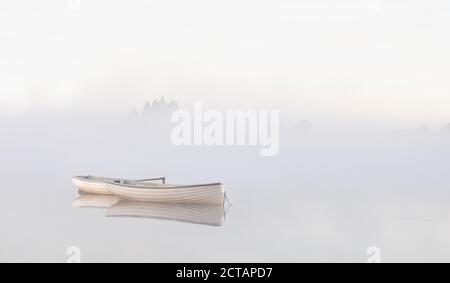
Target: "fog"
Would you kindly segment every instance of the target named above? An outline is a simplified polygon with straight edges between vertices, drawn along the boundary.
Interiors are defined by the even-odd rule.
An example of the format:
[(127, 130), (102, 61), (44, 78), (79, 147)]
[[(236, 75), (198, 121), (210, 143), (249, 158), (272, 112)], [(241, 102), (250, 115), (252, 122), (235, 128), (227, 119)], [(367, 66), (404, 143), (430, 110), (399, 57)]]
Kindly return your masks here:
[[(74, 245), (81, 249), (83, 262), (117, 261), (122, 262), (197, 261), (268, 262), (366, 262), (368, 247), (380, 247), (383, 262), (414, 261), (450, 261), (449, 191), (450, 129), (448, 70), (450, 42), (444, 35), (449, 24), (448, 1), (370, 1), (272, 1), (136, 1), (81, 0), (80, 5), (71, 6), (61, 0), (32, 1), (0, 2), (0, 138), (1, 206), (0, 261), (65, 262), (67, 248)], [(162, 217), (110, 217), (116, 208), (80, 208), (71, 206), (80, 196), (70, 180), (76, 174), (138, 179), (165, 176), (174, 184), (223, 182), (232, 206), (226, 211), (223, 224), (221, 210), (211, 226), (199, 221), (171, 221)], [(280, 110), (280, 153), (273, 157), (261, 157), (259, 146), (174, 146), (170, 138), (174, 124), (170, 122), (172, 111), (157, 111), (147, 116), (144, 106), (163, 96), (168, 101), (174, 100), (180, 109), (191, 109), (194, 102), (202, 102), (206, 110)], [(176, 216), (184, 210), (170, 210)], [(142, 208), (149, 215), (153, 208)]]
[(59, 109), (94, 107), (100, 104), (116, 110), (141, 104), (150, 96), (157, 97), (164, 95), (189, 105), (196, 101), (201, 101), (213, 108), (274, 108), (283, 110), (285, 117), (291, 124), (302, 118), (327, 123), (338, 120), (348, 123), (355, 122), (413, 127), (421, 122), (437, 127), (450, 120), (446, 105), (450, 104), (447, 74), (449, 62), (449, 38), (444, 36), (449, 22), (449, 2), (441, 0), (425, 4), (421, 1), (346, 0), (337, 2), (328, 0), (312, 1), (271, 0), (217, 1), (194, 0), (188, 3), (178, 0), (158, 1), (78, 0), (55, 0), (27, 1), (3, 1), (0, 5), (0, 111), (2, 116), (23, 115), (40, 104)]
[[(2, 120), (1, 169), (3, 179), (1, 220), (3, 227), (0, 239), (0, 261), (67, 261), (66, 248), (75, 245), (82, 249), (82, 261), (270, 261), (350, 261), (363, 262), (367, 261), (366, 248), (377, 245), (383, 252), (383, 261), (450, 261), (448, 190), (449, 178), (447, 173), (450, 154), (448, 130), (402, 129), (395, 131), (338, 131), (322, 130), (310, 122), (309, 126), (282, 127), (280, 137), (280, 154), (275, 157), (260, 157), (258, 147), (173, 146), (170, 141), (171, 124), (161, 116), (156, 126), (138, 112), (138, 116), (89, 119), (78, 116), (59, 119), (53, 118)], [(71, 203), (78, 198), (77, 189), (70, 183), (73, 174), (90, 174), (139, 179), (165, 175), (171, 183), (182, 184), (224, 182), (231, 204), (222, 227), (214, 227), (154, 219), (113, 218), (105, 217), (105, 209), (74, 208)]]

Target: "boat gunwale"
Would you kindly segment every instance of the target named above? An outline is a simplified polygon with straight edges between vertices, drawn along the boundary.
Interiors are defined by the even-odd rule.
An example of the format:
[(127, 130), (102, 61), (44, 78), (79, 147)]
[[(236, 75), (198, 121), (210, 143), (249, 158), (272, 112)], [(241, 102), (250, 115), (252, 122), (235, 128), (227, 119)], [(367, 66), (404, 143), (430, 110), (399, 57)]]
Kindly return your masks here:
[[(146, 182), (151, 181), (162, 180), (164, 185), (167, 177), (162, 177), (147, 179), (134, 180), (130, 180), (118, 178), (112, 178), (97, 176), (86, 175), (82, 176), (80, 175), (76, 175), (71, 178), (73, 179), (85, 182), (93, 183), (106, 184), (113, 182), (124, 180), (135, 182)], [(94, 179), (97, 178), (99, 179)]]
[(127, 187), (137, 189), (147, 190), (150, 189), (160, 189), (162, 190), (175, 189), (192, 188), (199, 187), (199, 188), (211, 186), (223, 186), (223, 183), (211, 183), (207, 184), (187, 185), (182, 185), (178, 186), (176, 185), (169, 187), (162, 187), (154, 186), (143, 184), (138, 185), (128, 184), (122, 184), (117, 182), (119, 181), (109, 181), (105, 183), (121, 187)]
[[(85, 182), (96, 183), (107, 183), (108, 181), (109, 180), (107, 179), (112, 180), (116, 178), (109, 178), (97, 176), (91, 176), (87, 175), (89, 176), (73, 176), (72, 179), (73, 179)], [(100, 178), (104, 178), (104, 180), (96, 179), (89, 178), (89, 177)], [(118, 178), (117, 180), (119, 180)]]

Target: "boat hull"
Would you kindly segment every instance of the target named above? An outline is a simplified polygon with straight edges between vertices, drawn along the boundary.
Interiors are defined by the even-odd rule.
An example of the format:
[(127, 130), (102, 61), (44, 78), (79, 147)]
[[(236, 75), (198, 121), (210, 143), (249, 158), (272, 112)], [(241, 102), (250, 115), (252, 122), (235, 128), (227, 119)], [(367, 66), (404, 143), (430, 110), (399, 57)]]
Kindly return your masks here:
[(110, 192), (122, 198), (129, 200), (141, 202), (166, 203), (200, 204), (215, 204), (224, 205), (225, 193), (223, 184), (217, 184), (179, 187), (175, 186), (158, 186), (152, 187), (136, 186), (113, 183), (108, 183), (108, 188)]
[(101, 182), (91, 181), (79, 179), (74, 177), (72, 180), (73, 183), (81, 192), (93, 194), (109, 195), (113, 195), (109, 190), (109, 185), (105, 182)]

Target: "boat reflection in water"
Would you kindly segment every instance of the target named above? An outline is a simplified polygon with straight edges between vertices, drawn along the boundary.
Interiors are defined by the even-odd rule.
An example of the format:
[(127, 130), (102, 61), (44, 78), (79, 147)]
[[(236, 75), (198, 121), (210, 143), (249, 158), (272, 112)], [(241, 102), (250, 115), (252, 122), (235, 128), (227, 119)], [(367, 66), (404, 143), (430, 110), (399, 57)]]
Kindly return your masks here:
[(120, 198), (116, 196), (112, 195), (106, 195), (88, 194), (82, 193), (77, 199), (72, 202), (72, 206), (80, 208), (101, 208), (103, 209), (108, 208), (112, 206), (120, 201)]
[(225, 214), (223, 205), (205, 204), (207, 205), (199, 204), (167, 204), (157, 203), (135, 202), (123, 200), (107, 209), (106, 214), (107, 217), (125, 217), (148, 218), (170, 220), (215, 226), (222, 226), (224, 223)]
[(225, 219), (225, 210), (224, 205), (208, 204), (180, 204), (158, 203), (140, 202), (125, 200), (116, 196), (106, 195), (82, 194), (78, 199), (73, 202), (73, 206), (81, 208), (106, 208), (106, 217), (119, 217), (142, 218), (166, 220), (176, 221), (188, 223), (212, 226), (223, 226)]

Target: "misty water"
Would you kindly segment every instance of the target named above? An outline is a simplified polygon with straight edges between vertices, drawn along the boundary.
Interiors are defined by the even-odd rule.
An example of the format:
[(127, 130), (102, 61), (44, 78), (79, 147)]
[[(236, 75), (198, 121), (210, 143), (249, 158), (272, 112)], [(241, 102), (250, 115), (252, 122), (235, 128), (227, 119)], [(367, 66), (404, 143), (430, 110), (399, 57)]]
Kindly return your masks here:
[[(175, 147), (170, 144), (170, 127), (155, 127), (128, 120), (75, 119), (59, 120), (42, 119), (3, 120), (0, 169), (2, 177), (0, 261), (64, 262), (68, 260), (67, 249), (72, 246), (80, 247), (82, 262), (116, 261), (123, 262), (175, 262), (179, 261), (284, 262), (367, 262), (367, 248), (374, 246), (380, 248), (382, 261), (450, 261), (450, 178), (448, 172), (450, 134), (440, 131), (387, 131), (380, 133), (325, 134), (293, 128), (282, 128), (280, 154), (275, 157), (260, 157), (258, 147)], [(214, 226), (151, 218), (107, 217), (107, 209), (73, 207), (72, 203), (80, 196), (70, 180), (73, 174), (90, 174), (137, 179), (166, 176), (169, 183), (184, 184), (218, 182), (224, 183), (232, 205), (227, 211), (224, 223)]]
[[(273, 0), (184, 1), (178, 0), (121, 1), (115, 0), (0, 1), (0, 256), (0, 262), (65, 262), (71, 257), (66, 253), (69, 247), (79, 247), (82, 262), (343, 262), (365, 262), (374, 255), (368, 251), (380, 250), (382, 262), (415, 261), (450, 261), (450, 132), (449, 93), (450, 37), (446, 36), (450, 22), (450, 1), (382, 0), (313, 1)], [(166, 122), (169, 110), (190, 108), (196, 102), (204, 103), (205, 109), (225, 111), (236, 109), (280, 110), (280, 153), (273, 157), (260, 157), (260, 147), (236, 146), (209, 146), (175, 147), (170, 139), (171, 124)], [(111, 203), (111, 208), (78, 208), (73, 205), (83, 205), (71, 180), (72, 175), (89, 175), (137, 179), (167, 176), (167, 182), (177, 184), (224, 183), (232, 206), (226, 206), (226, 218), (216, 208), (159, 207), (88, 198), (89, 205)], [(180, 103), (161, 104), (163, 114), (147, 110), (154, 106), (144, 102), (162, 96)], [(181, 218), (194, 211), (200, 213), (201, 219)]]

